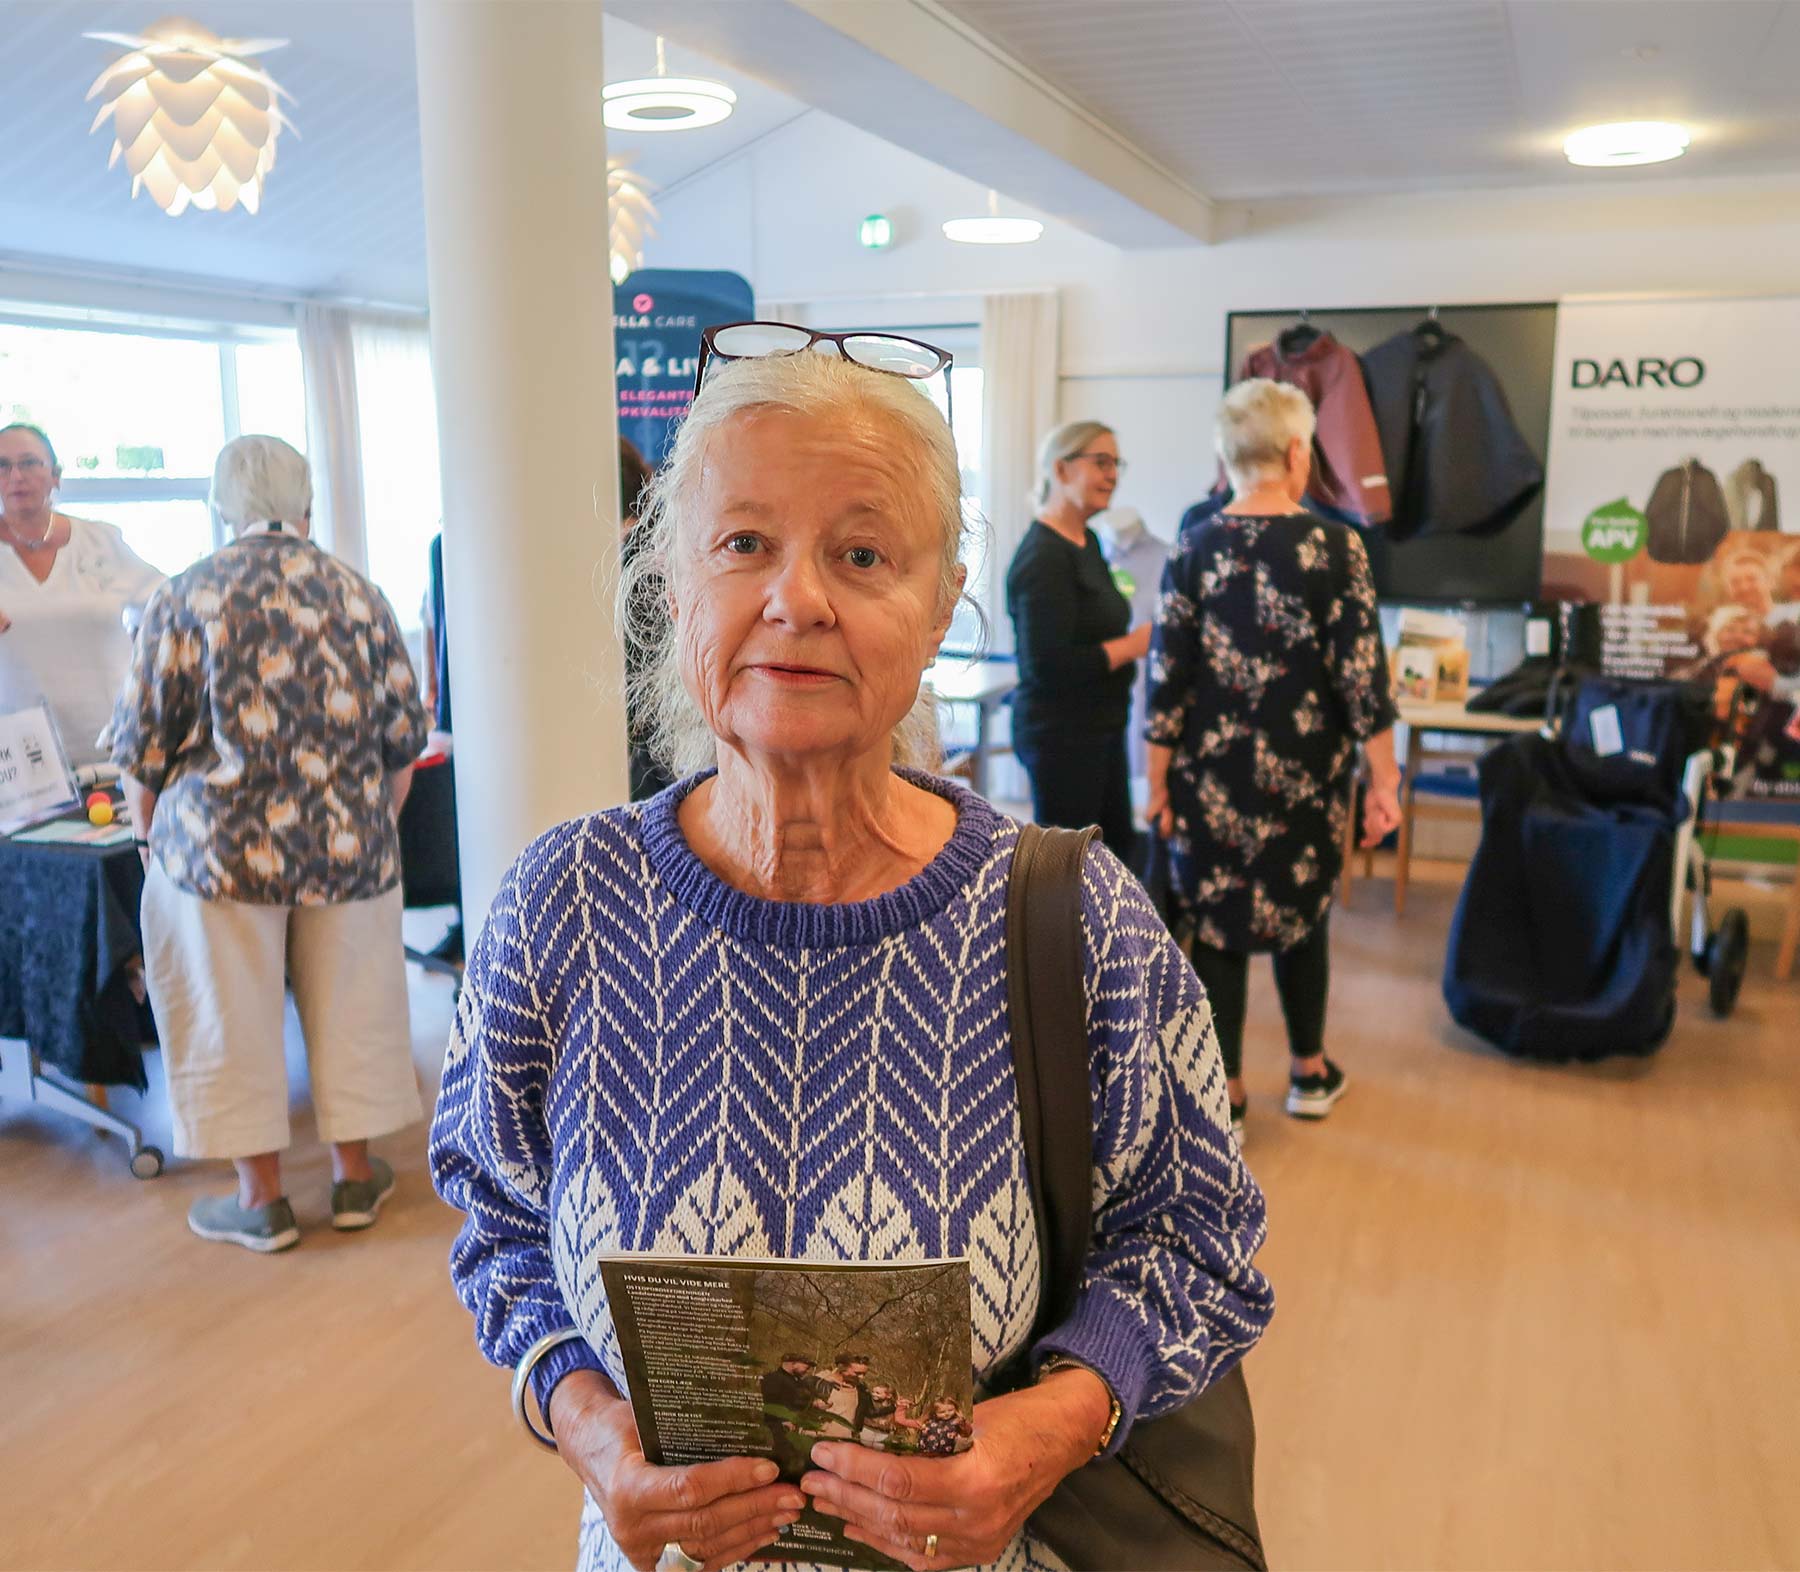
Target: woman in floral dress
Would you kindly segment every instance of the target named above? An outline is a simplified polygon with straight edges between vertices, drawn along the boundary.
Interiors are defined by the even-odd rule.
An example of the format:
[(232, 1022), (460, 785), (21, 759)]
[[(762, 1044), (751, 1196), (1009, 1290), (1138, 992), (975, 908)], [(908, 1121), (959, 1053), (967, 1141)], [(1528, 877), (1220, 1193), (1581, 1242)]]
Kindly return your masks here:
[(1234, 491), (1233, 502), (1167, 562), (1152, 649), (1149, 707), (1150, 823), (1168, 839), (1176, 898), (1196, 969), (1208, 991), (1225, 1063), (1234, 1131), (1242, 1138), (1246, 1096), (1240, 1060), (1250, 954), (1271, 951), (1293, 1058), (1286, 1109), (1297, 1117), (1323, 1118), (1346, 1087), (1344, 1071), (1325, 1055), (1323, 1036), (1329, 978), (1328, 914), (1339, 873), (1359, 742), (1369, 771), (1363, 841), (1373, 845), (1399, 823), (1392, 702), (1372, 580), (1362, 540), (1347, 526), (1317, 518), (1301, 505), (1310, 473), (1314, 413), (1303, 392), (1261, 378), (1233, 387), (1221, 404), (1216, 441)]

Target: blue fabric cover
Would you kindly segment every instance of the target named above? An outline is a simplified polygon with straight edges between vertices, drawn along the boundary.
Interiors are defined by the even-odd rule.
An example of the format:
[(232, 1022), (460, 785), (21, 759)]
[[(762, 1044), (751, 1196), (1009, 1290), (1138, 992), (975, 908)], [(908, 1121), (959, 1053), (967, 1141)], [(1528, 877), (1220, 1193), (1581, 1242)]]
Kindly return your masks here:
[[(1562, 740), (1520, 736), (1489, 752), (1479, 768), (1483, 829), (1451, 929), (1443, 982), (1445, 1000), (1456, 1022), (1514, 1056), (1545, 1060), (1593, 1060), (1616, 1054), (1648, 1055), (1664, 1042), (1673, 1023), (1679, 955), (1670, 924), (1675, 838), (1690, 809), (1678, 790), (1683, 761), (1700, 740), (1693, 697), (1676, 684), (1584, 682), (1569, 711)], [(1610, 706), (1618, 716), (1623, 750), (1603, 759), (1594, 751), (1592, 714)]]

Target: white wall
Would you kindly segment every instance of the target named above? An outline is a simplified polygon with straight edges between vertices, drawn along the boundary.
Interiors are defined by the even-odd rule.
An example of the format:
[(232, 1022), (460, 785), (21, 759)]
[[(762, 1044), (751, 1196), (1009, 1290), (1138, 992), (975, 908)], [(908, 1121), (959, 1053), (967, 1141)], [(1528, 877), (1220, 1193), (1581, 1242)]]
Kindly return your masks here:
[[(1208, 426), (1221, 383), (1225, 312), (1235, 309), (1552, 299), (1577, 293), (1800, 290), (1800, 179), (1710, 182), (1658, 179), (1642, 171), (1596, 171), (1591, 187), (1276, 202), (1234, 212), (1238, 236), (1212, 247), (1125, 252), (1050, 220), (1043, 241), (1028, 247), (969, 248), (944, 241), (936, 226), (944, 218), (979, 211), (986, 193), (973, 183), (816, 111), (777, 132), (721, 168), (662, 194), (663, 233), (649, 251), (652, 265), (734, 267), (750, 278), (760, 299), (821, 301), (848, 312), (875, 295), (968, 296), (990, 289), (1051, 285), (1062, 288), (1063, 415), (1104, 419), (1118, 427), (1131, 468), (1123, 494), (1163, 533), (1210, 481)], [(860, 218), (878, 210), (895, 221), (897, 241), (886, 253), (867, 253), (856, 241)], [(921, 321), (946, 304), (926, 298), (906, 306)]]

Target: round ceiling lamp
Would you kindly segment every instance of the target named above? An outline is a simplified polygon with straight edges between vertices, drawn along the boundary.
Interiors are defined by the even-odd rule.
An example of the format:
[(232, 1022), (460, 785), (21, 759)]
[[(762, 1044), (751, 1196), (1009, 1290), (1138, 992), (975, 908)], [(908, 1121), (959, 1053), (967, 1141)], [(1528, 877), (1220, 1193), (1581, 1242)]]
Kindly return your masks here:
[(1572, 133), (1564, 142), (1564, 154), (1572, 164), (1585, 167), (1622, 167), (1665, 162), (1682, 156), (1690, 144), (1689, 134), (1685, 127), (1673, 123), (1647, 121), (1602, 124), (1586, 127)]
[(105, 98), (89, 134), (111, 119), (115, 138), (108, 168), (123, 159), (132, 176), (132, 196), (144, 189), (172, 217), (188, 209), (227, 211), (240, 204), (251, 214), (259, 210), (263, 182), (274, 165), (277, 139), (282, 129), (291, 129), (276, 100), (289, 97), (251, 57), (286, 45), (283, 39), (221, 39), (200, 24), (168, 16), (137, 34), (94, 32), (84, 36), (124, 46), (129, 51), (101, 72), (86, 96)]
[(942, 233), (951, 241), (968, 244), (1021, 244), (1034, 242), (1041, 237), (1044, 225), (1035, 219), (999, 216), (997, 193), (991, 188), (988, 193), (988, 210), (985, 216), (951, 219), (942, 224)]
[(603, 88), (603, 122), (609, 129), (659, 132), (692, 129), (720, 123), (732, 114), (737, 95), (724, 84), (706, 79), (667, 77), (664, 41), (659, 35), (656, 40), (656, 76), (610, 83)]

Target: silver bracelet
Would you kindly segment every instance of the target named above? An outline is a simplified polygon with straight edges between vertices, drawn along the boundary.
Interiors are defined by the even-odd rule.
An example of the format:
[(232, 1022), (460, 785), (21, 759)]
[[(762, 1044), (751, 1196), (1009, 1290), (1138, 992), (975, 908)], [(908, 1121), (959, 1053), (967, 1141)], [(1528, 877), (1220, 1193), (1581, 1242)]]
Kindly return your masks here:
[(545, 1355), (561, 1344), (580, 1339), (584, 1334), (577, 1328), (569, 1327), (546, 1334), (535, 1342), (523, 1355), (517, 1364), (511, 1390), (512, 1407), (516, 1418), (533, 1440), (548, 1450), (558, 1451), (557, 1443), (548, 1428), (549, 1422), (547, 1411), (542, 1414), (546, 1429), (541, 1430), (534, 1424), (529, 1414), (526, 1400), (532, 1371)]

